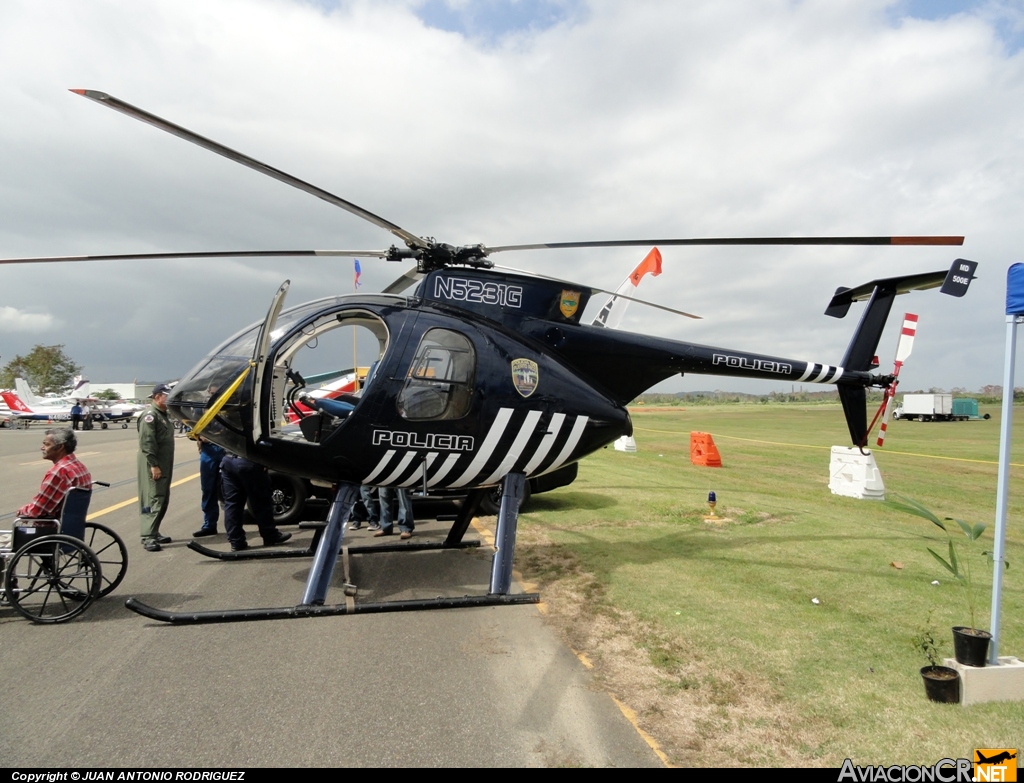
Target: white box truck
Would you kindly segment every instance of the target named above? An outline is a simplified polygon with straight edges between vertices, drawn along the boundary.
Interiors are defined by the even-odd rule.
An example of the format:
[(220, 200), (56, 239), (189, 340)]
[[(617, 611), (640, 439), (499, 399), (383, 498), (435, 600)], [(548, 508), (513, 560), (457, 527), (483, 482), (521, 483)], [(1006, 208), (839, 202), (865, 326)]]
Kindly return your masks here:
[(944, 421), (953, 419), (952, 408), (952, 394), (904, 394), (903, 398), (894, 411), (893, 416), (898, 420)]

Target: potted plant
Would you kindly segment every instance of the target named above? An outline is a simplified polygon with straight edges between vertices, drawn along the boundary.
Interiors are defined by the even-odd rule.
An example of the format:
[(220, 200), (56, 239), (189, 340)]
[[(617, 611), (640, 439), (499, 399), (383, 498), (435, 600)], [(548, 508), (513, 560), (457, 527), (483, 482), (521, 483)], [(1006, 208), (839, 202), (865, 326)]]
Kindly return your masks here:
[[(975, 595), (972, 578), (971, 557), (962, 555), (948, 526), (926, 507), (912, 499), (897, 495), (900, 501), (887, 501), (891, 507), (929, 520), (946, 534), (948, 546), (945, 558), (929, 546), (928, 551), (950, 573), (954, 576), (964, 589), (970, 617), (970, 626), (957, 626), (953, 628), (955, 658), (959, 663), (974, 666), (985, 666), (991, 633), (978, 629), (975, 621), (976, 611)], [(977, 542), (986, 526), (980, 523), (974, 525), (959, 519), (946, 518), (946, 522), (955, 522), (969, 542)]]
[(939, 658), (932, 621), (932, 612), (930, 611), (926, 625), (922, 627), (913, 639), (914, 647), (928, 659), (929, 665), (920, 669), (924, 684), (926, 694), (929, 700), (942, 703), (957, 703), (960, 699), (960, 680), (958, 672), (954, 669), (938, 664)]

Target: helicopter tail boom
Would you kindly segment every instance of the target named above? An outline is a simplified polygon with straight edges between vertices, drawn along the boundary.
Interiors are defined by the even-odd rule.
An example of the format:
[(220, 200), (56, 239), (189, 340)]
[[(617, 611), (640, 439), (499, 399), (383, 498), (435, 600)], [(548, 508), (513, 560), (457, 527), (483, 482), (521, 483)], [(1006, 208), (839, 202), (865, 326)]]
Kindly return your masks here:
[[(975, 262), (957, 259), (948, 270), (876, 280), (856, 288), (840, 288), (825, 311), (836, 318), (844, 316), (854, 301), (869, 300), (842, 361), (835, 365), (781, 358), (562, 322), (556, 326), (547, 318), (526, 318), (517, 324), (519, 331), (540, 341), (559, 354), (574, 371), (584, 376), (620, 405), (626, 404), (657, 383), (676, 374), (688, 373), (765, 379), (801, 383), (836, 384), (854, 445), (864, 445), (867, 432), (866, 387), (886, 387), (893, 377), (872, 372), (877, 364), (872, 360), (896, 294), (941, 286), (944, 293), (962, 297), (974, 276)], [(610, 366), (609, 357), (615, 357), (615, 366)]]

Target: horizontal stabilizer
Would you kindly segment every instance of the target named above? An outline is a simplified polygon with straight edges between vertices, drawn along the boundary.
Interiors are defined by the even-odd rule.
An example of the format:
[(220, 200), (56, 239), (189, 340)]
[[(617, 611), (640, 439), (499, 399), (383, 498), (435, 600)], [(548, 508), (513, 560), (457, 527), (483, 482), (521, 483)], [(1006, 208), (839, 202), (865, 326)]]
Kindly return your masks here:
[(946, 276), (941, 289), (942, 293), (957, 297), (961, 297), (966, 294), (971, 280), (975, 279), (974, 272), (978, 263), (958, 258), (953, 264)]
[(942, 286), (941, 292), (960, 297), (966, 293), (977, 264), (963, 259), (956, 259), (948, 271), (944, 270), (928, 273), (909, 275), (875, 280), (854, 288), (838, 288), (824, 314), (834, 317), (841, 318), (845, 316), (853, 302), (869, 299), (877, 288), (897, 294), (901, 294), (916, 290), (923, 290)]

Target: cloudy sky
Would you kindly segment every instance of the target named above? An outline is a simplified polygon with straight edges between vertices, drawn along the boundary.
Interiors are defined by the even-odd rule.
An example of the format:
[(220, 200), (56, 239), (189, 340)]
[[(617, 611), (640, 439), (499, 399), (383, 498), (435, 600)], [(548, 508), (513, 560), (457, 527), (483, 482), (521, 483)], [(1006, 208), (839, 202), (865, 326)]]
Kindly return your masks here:
[[(943, 269), (959, 256), (978, 261), (978, 279), (962, 301), (928, 291), (899, 299), (879, 353), (889, 364), (900, 314), (910, 308), (922, 320), (904, 388), (977, 387), (1002, 382), (1005, 272), (1024, 252), (1024, 1), (748, 0), (625, 3), (578, 0), (154, 0), (4, 0), (0, 5), (0, 256), (215, 250), (387, 248), (393, 237), (337, 208), (68, 92), (71, 87), (110, 93), (340, 195), (418, 234), (453, 243), (503, 244), (640, 237), (964, 234), (963, 248), (664, 248), (665, 274), (640, 286), (641, 296), (705, 316), (699, 323), (633, 305), (623, 328), (690, 341), (830, 363), (839, 361), (861, 310), (838, 322), (821, 314), (833, 290), (884, 276)], [(112, 262), (0, 267), (0, 364), (40, 343), (62, 343), (95, 382), (178, 378), (222, 338), (263, 316), (275, 287), (291, 278), (290, 304), (352, 289), (349, 259), (272, 259), (257, 261)], [(500, 262), (612, 289), (645, 253), (645, 249), (518, 253)], [(768, 390), (785, 387), (695, 376), (668, 382), (663, 388)], [(399, 265), (365, 259), (362, 291), (379, 290), (405, 270)]]

